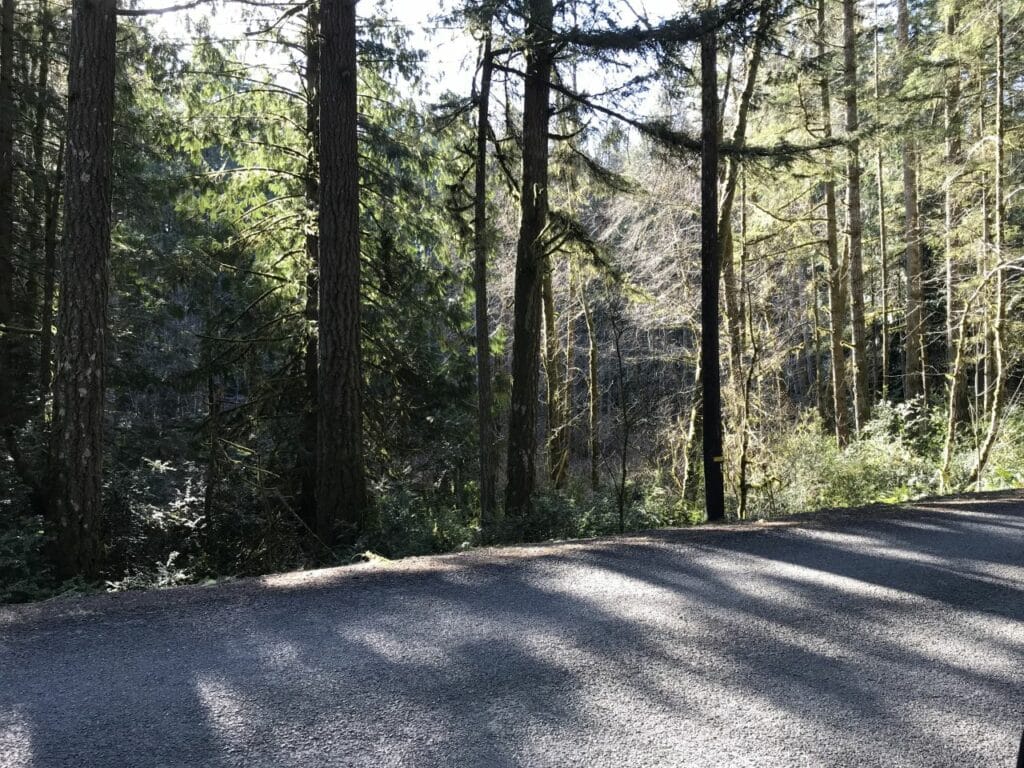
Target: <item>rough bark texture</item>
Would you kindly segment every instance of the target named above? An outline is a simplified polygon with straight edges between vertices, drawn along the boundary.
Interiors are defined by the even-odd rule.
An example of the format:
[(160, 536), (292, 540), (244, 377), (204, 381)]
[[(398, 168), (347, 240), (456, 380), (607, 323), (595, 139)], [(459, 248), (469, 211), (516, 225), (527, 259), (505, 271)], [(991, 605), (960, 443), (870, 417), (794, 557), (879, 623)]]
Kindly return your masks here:
[(702, 262), (701, 277), (701, 345), (703, 381), (702, 393), (703, 429), (703, 461), (707, 520), (721, 520), (725, 517), (722, 442), (719, 333), (719, 302), (720, 258), (718, 236), (718, 193), (717, 186), (719, 154), (716, 38), (713, 31), (706, 31), (701, 40), (702, 119), (701, 195)]
[(51, 522), (55, 527), (56, 570), (63, 576), (82, 575), (90, 579), (98, 577), (101, 567), (101, 531), (105, 349), (109, 284), (113, 110), (114, 106), (116, 30), (115, 0), (75, 0), (73, 5), (69, 61), (65, 205), (65, 242), (60, 265), (60, 302), (57, 327), (49, 506)]
[[(906, 304), (905, 360), (904, 373), (904, 398), (910, 399), (924, 394), (923, 313), (921, 237), (917, 190), (917, 150), (913, 138), (907, 137), (905, 132), (902, 144), (902, 168), (904, 200), (905, 238)], [(911, 55), (909, 35), (909, 14), (907, 0), (897, 0), (897, 38), (899, 55), (903, 60)]]
[(844, 101), (845, 105), (845, 129), (847, 140), (847, 230), (846, 234), (849, 262), (849, 280), (853, 349), (854, 414), (856, 430), (860, 430), (870, 417), (872, 399), (868, 382), (869, 363), (867, 352), (862, 255), (862, 231), (860, 144), (858, 137), (859, 123), (857, 93), (856, 0), (843, 0)]
[[(833, 407), (836, 439), (839, 445), (845, 445), (850, 437), (847, 413), (846, 369), (843, 345), (844, 328), (847, 316), (846, 297), (847, 278), (844, 261), (839, 255), (835, 182), (830, 177), (823, 183), (826, 217), (826, 245), (829, 268), (830, 334), (832, 363)], [(820, 82), (822, 130), (825, 139), (832, 136), (830, 83), (826, 67)], [(818, 36), (817, 43), (819, 56), (823, 61), (827, 60), (827, 52), (825, 24), (825, 0), (818, 0)]]
[(527, 517), (532, 512), (532, 496), (535, 484), (536, 423), (541, 327), (541, 289), (545, 256), (541, 236), (548, 218), (548, 146), (550, 78), (554, 55), (551, 39), (553, 8), (551, 0), (529, 0), (526, 29), (527, 63), (524, 91), (523, 129), (523, 164), (521, 202), (521, 219), (516, 258), (512, 363), (512, 385), (508, 442), (507, 483), (505, 497), (507, 515), (513, 519)]
[(368, 509), (362, 441), (362, 396), (360, 282), (359, 177), (357, 118), (356, 28), (355, 0), (326, 0), (322, 3), (320, 144), (321, 184), (319, 192), (319, 364), (317, 414), (317, 532), (326, 543), (353, 544), (363, 526)]
[(485, 38), (481, 66), (481, 75), (477, 106), (476, 161), (474, 188), (474, 267), (473, 280), (475, 299), (475, 329), (478, 405), (479, 479), (480, 492), (481, 526), (486, 534), (497, 521), (496, 479), (496, 439), (493, 409), (493, 395), (488, 308), (487, 276), (489, 241), (487, 222), (487, 144), (492, 66), (490, 34)]

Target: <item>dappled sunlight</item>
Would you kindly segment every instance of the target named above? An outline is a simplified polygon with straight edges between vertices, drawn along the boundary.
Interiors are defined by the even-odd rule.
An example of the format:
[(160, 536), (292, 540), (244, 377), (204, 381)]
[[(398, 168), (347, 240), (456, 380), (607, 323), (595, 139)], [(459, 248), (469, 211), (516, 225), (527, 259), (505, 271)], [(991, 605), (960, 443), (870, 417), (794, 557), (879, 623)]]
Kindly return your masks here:
[(0, 764), (6, 768), (27, 768), (35, 764), (30, 721), (20, 712), (18, 707), (11, 710), (0, 710)]

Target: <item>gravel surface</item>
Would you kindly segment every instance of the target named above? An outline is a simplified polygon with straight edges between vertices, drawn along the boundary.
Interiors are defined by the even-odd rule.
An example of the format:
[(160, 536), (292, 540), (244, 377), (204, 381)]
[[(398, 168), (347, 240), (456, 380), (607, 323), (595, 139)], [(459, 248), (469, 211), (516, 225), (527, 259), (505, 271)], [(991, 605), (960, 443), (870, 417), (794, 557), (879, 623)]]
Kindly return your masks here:
[(534, 547), (518, 547), (268, 577), (222, 585), (61, 601), (0, 609), (0, 766), (149, 767), (380, 766), (608, 766), (858, 766), (1012, 766), (1024, 718), (1024, 495), (1002, 494), (918, 503), (907, 507), (828, 513), (779, 523), (724, 526)]

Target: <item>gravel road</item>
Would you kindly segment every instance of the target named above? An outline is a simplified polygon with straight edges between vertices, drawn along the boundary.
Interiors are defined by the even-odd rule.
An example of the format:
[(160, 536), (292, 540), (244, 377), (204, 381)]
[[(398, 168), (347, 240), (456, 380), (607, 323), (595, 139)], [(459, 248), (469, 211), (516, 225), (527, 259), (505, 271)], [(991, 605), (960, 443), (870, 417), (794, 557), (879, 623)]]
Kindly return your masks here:
[(282, 575), (227, 584), (0, 608), (0, 767), (44, 767), (104, 768), (318, 766), (579, 766), (587, 768), (642, 766), (886, 766), (1012, 766), (1024, 718), (1024, 494), (1000, 494), (806, 517), (784, 522), (700, 528), (564, 544), (484, 550), (457, 555)]

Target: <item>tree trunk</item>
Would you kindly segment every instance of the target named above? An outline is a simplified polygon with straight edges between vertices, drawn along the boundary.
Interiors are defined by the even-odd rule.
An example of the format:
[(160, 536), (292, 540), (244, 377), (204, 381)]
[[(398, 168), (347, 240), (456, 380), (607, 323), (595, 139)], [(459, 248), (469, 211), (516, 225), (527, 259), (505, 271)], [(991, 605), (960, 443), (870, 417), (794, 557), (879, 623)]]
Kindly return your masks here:
[[(847, 282), (845, 264), (845, 258), (841, 260), (838, 246), (837, 213), (835, 184), (830, 175), (823, 185), (825, 198), (826, 218), (826, 244), (829, 268), (830, 326), (834, 420), (837, 443), (842, 446), (849, 441), (849, 427), (847, 417), (846, 371), (843, 344), (844, 328), (847, 316), (846, 299)], [(823, 71), (820, 83), (823, 138), (832, 137), (830, 86), (827, 64), (827, 56), (825, 16), (825, 0), (819, 0), (817, 45)]]
[[(902, 166), (904, 197), (906, 265), (906, 320), (904, 386), (904, 400), (924, 395), (923, 313), (923, 285), (920, 226), (917, 187), (917, 151), (914, 139), (905, 135), (902, 142)], [(909, 34), (909, 13), (907, 0), (897, 0), (897, 45), (899, 57), (904, 60), (911, 56)], [(904, 78), (910, 73), (902, 72)]]
[(306, 327), (304, 366), (305, 399), (302, 416), (302, 444), (299, 451), (301, 486), (299, 513), (306, 525), (313, 529), (316, 524), (316, 516), (318, 364), (318, 282), (319, 236), (315, 219), (319, 205), (319, 93), (320, 65), (320, 29), (318, 4), (314, 2), (308, 5), (305, 36), (306, 70), (305, 75), (307, 160), (305, 170), (304, 189), (307, 219), (305, 229), (304, 244), (307, 263), (305, 315)]
[[(889, 287), (887, 237), (887, 225), (885, 213), (885, 197), (884, 172), (881, 145), (876, 150), (876, 176), (878, 203), (879, 249), (881, 316), (881, 357), (879, 381), (882, 401), (888, 400), (889, 359), (890, 347), (889, 320)], [(881, 112), (877, 4), (874, 12), (875, 29), (873, 35), (873, 58), (874, 62), (873, 83), (873, 92), (876, 109)]]
[[(947, 74), (944, 109), (945, 113), (946, 155), (947, 173), (944, 205), (945, 239), (946, 357), (949, 397), (952, 409), (948, 417), (954, 425), (960, 423), (967, 411), (967, 391), (963, 365), (957, 361), (962, 355), (958, 348), (962, 342), (956, 337), (957, 287), (961, 279), (956, 266), (958, 246), (956, 232), (959, 214), (954, 178), (959, 177), (962, 160), (961, 124), (959, 112), (960, 88), (960, 68), (958, 63), (952, 74)], [(950, 12), (946, 21), (946, 35), (952, 43), (956, 34), (956, 15)]]
[(590, 464), (590, 481), (592, 490), (596, 491), (599, 486), (600, 443), (599, 434), (599, 404), (598, 369), (598, 345), (595, 326), (586, 293), (586, 288), (581, 279), (580, 290), (580, 297), (588, 338), (588, 440)]
[(864, 281), (862, 261), (862, 230), (860, 145), (858, 136), (859, 122), (857, 95), (856, 0), (843, 0), (843, 25), (845, 128), (847, 143), (847, 244), (849, 256), (849, 277), (853, 347), (853, 368), (855, 428), (859, 431), (870, 418), (871, 398), (869, 386), (864, 297)]
[(562, 400), (564, 393), (564, 364), (557, 327), (552, 278), (550, 264), (546, 264), (542, 281), (544, 348), (544, 365), (547, 390), (547, 425), (548, 429), (547, 444), (549, 467), (549, 477), (552, 487), (556, 489), (563, 489), (567, 479), (568, 455), (566, 439), (567, 431), (566, 415)]
[(621, 426), (620, 467), (619, 476), (617, 484), (617, 500), (619, 531), (622, 534), (625, 530), (626, 486), (628, 475), (628, 455), (630, 435), (630, 428), (629, 409), (627, 397), (626, 376), (624, 357), (621, 343), (624, 330), (621, 319), (613, 320), (613, 340), (616, 359)]
[(481, 68), (481, 76), (477, 107), (476, 158), (474, 193), (474, 266), (473, 281), (475, 297), (475, 330), (478, 396), (479, 483), (480, 489), (481, 527), (486, 537), (498, 520), (496, 493), (496, 433), (494, 421), (487, 283), (489, 239), (487, 227), (487, 143), (492, 66), (490, 33), (485, 37)]
[[(743, 312), (740, 306), (741, 302), (737, 289), (734, 266), (734, 247), (731, 222), (740, 164), (737, 158), (729, 157), (719, 216), (718, 237), (721, 248), (721, 259), (728, 331), (730, 343), (730, 360), (734, 375), (739, 375), (743, 346)], [(737, 150), (744, 148), (748, 115), (755, 88), (762, 55), (764, 40), (770, 24), (772, 4), (767, 2), (762, 5), (752, 51), (748, 64), (746, 81), (737, 109), (737, 119), (732, 138), (732, 146)]]
[(322, 11), (320, 103), (319, 288), (319, 365), (317, 415), (317, 533), (327, 543), (353, 544), (365, 525), (368, 506), (362, 440), (362, 389), (361, 332), (359, 170), (357, 121), (356, 0), (323, 0)]
[(703, 413), (703, 459), (706, 515), (709, 522), (725, 518), (721, 411), (719, 329), (719, 302), (720, 258), (718, 236), (718, 193), (717, 186), (719, 155), (716, 35), (714, 30), (705, 30), (701, 40), (702, 124), (701, 193), (702, 266), (701, 275), (702, 294), (701, 307), (701, 345), (703, 381), (702, 395)]
[(114, 0), (74, 0), (69, 55), (65, 206), (65, 242), (60, 267), (60, 305), (58, 314), (50, 482), (50, 519), (56, 530), (55, 549), (58, 575), (65, 577), (79, 574), (91, 580), (99, 577), (103, 558), (101, 537), (104, 386), (111, 236), (112, 139), (116, 61), (116, 21)]
[(683, 499), (687, 501), (695, 501), (697, 497), (698, 479), (697, 469), (701, 453), (698, 447), (703, 441), (703, 431), (702, 420), (703, 406), (701, 396), (703, 388), (702, 354), (698, 351), (695, 373), (693, 395), (690, 406), (683, 449), (683, 455), (684, 461), (681, 482)]
[(986, 433), (970, 476), (969, 483), (976, 483), (980, 491), (982, 475), (998, 436), (1005, 401), (1006, 375), (1004, 360), (1004, 333), (1006, 296), (1004, 263), (1005, 259), (1004, 246), (1006, 213), (1005, 206), (1004, 175), (1005, 149), (1004, 99), (1005, 79), (1005, 40), (1003, 7), (1002, 0), (997, 0), (996, 12), (995, 131), (993, 253), (995, 262), (993, 269), (995, 277), (993, 317), (990, 325), (992, 360), (992, 388)]
[(516, 258), (512, 362), (512, 386), (507, 456), (506, 514), (513, 519), (522, 519), (532, 513), (532, 498), (535, 482), (536, 426), (536, 404), (538, 391), (541, 313), (541, 287), (545, 265), (545, 249), (541, 239), (548, 217), (548, 146), (550, 79), (554, 56), (551, 37), (554, 14), (551, 0), (529, 0), (527, 5), (526, 40), (526, 70), (522, 132), (523, 148), (523, 167), (521, 189), (521, 219)]

